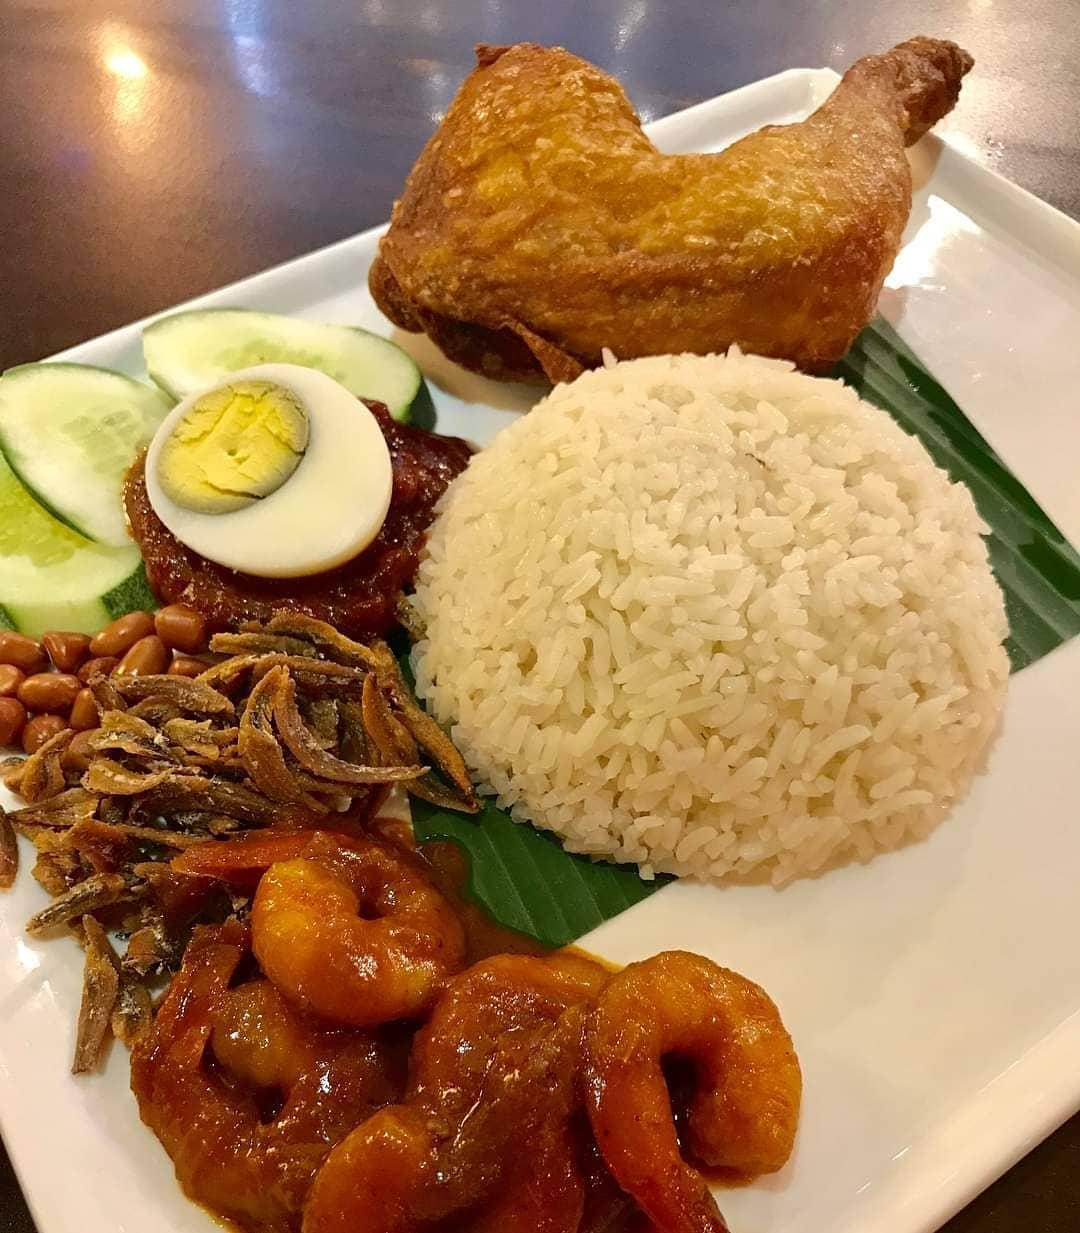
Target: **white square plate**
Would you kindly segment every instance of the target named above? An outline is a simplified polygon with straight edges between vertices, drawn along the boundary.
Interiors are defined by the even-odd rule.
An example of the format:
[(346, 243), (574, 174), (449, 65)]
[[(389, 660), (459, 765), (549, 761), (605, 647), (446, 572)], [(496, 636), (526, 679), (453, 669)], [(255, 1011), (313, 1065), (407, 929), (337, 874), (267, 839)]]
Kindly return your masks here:
[[(805, 1108), (795, 1158), (780, 1175), (720, 1197), (733, 1229), (769, 1233), (919, 1233), (936, 1227), (1080, 1105), (1080, 829), (1075, 792), (1080, 723), (1080, 640), (1074, 640), (1015, 677), (990, 768), (960, 808), (924, 843), (784, 888), (672, 885), (588, 936), (583, 945), (623, 962), (669, 947), (694, 948), (759, 980), (778, 1001), (798, 1047), (806, 1079)], [(917, 193), (906, 240), (882, 299), (882, 310), (1072, 542), (1080, 541), (1080, 415), (1080, 226), (932, 137), (912, 151)], [(206, 1233), (220, 1227), (181, 1195), (164, 1152), (139, 1122), (123, 1050), (114, 1048), (103, 1075), (75, 1081), (67, 1073), (81, 978), (81, 958), (72, 940), (42, 944), (27, 939), (22, 924), (46, 899), (26, 873), (0, 903), (0, 1107), (5, 1138), (42, 1233)], [(200, 306), (245, 306), (390, 330), (365, 291), (379, 232), (371, 231), (193, 302)], [(669, 151), (715, 150), (762, 124), (799, 120), (829, 93), (837, 77), (827, 70), (792, 70), (654, 123), (650, 134)], [(430, 375), (441, 430), (483, 442), (531, 403), (529, 391), (485, 382), (450, 365), (423, 340), (400, 336)], [(140, 373), (139, 323), (72, 349), (62, 357)]]

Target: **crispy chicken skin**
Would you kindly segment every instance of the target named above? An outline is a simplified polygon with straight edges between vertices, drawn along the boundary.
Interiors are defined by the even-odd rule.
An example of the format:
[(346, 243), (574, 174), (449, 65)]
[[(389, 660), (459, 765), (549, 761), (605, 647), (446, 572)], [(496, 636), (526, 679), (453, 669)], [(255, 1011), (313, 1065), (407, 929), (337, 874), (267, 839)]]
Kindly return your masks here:
[(872, 315), (881, 286), (895, 258), (911, 204), (911, 177), (904, 151), (954, 106), (972, 57), (951, 42), (918, 37), (853, 64), (830, 99), (802, 124), (765, 127), (718, 154), (664, 156), (650, 142), (618, 82), (564, 49), (525, 44), (477, 48), (478, 61), (408, 178), (370, 274), (371, 290), (382, 311), (403, 329), (426, 332), (451, 359), (485, 375), (503, 379), (566, 380), (599, 363), (605, 346), (622, 359), (667, 352), (721, 352), (732, 344), (818, 372), (839, 359)]

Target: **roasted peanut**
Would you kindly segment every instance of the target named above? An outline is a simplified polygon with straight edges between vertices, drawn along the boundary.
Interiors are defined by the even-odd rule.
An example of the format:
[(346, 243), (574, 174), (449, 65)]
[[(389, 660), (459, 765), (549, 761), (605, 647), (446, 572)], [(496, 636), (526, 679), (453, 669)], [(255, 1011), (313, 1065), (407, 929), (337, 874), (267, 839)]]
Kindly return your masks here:
[(0, 697), (7, 697), (14, 696), (25, 677), (24, 673), (18, 668), (9, 664), (0, 664)]
[(154, 633), (154, 619), (150, 613), (143, 611), (136, 611), (119, 618), (102, 629), (91, 641), (89, 649), (93, 656), (122, 656), (140, 640)]
[(26, 712), (24, 706), (14, 697), (2, 697), (0, 701), (0, 746), (8, 746), (16, 744), (22, 731), (26, 718)]
[(88, 635), (76, 632), (62, 631), (52, 631), (44, 634), (42, 640), (43, 646), (55, 668), (62, 673), (73, 673), (88, 656), (91, 639)]
[(18, 688), (18, 699), (31, 712), (66, 712), (71, 708), (80, 689), (80, 683), (75, 675), (47, 672), (40, 672), (27, 677)]
[(94, 728), (99, 725), (99, 714), (97, 704), (90, 689), (83, 687), (78, 693), (71, 707), (69, 723), (72, 728), (79, 732)]
[(66, 729), (68, 725), (64, 717), (57, 714), (38, 714), (30, 717), (26, 722), (22, 730), (22, 747), (27, 754), (33, 754), (48, 740)]
[(210, 666), (202, 660), (186, 655), (175, 655), (168, 669), (168, 674), (185, 676), (194, 678), (199, 675)]
[(119, 663), (119, 659), (114, 656), (104, 656), (89, 659), (78, 671), (77, 677), (84, 685), (89, 683), (94, 676), (103, 675), (108, 676), (113, 672)]
[(207, 623), (202, 615), (196, 610), (184, 604), (172, 604), (164, 607), (155, 614), (154, 620), (156, 632), (166, 646), (186, 654), (195, 654), (206, 650), (208, 639)]
[(36, 673), (47, 666), (47, 658), (39, 642), (26, 636), (10, 630), (2, 630), (0, 634), (0, 663), (12, 665), (27, 673)]
[(115, 674), (138, 675), (150, 675), (164, 673), (169, 663), (170, 654), (161, 639), (154, 634), (139, 639), (126, 653), (115, 670)]
[(69, 769), (77, 771), (81, 773), (87, 770), (94, 755), (93, 742), (96, 735), (96, 729), (88, 729), (76, 733), (64, 752), (62, 760), (64, 766)]

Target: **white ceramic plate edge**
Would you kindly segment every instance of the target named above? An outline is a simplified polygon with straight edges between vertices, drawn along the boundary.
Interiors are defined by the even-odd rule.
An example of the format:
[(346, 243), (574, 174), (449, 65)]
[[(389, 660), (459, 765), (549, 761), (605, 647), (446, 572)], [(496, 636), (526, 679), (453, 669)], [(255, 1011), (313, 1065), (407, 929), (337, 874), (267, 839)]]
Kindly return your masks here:
[(832, 1233), (933, 1233), (1080, 1109), (1080, 1090), (1061, 1081), (1080, 1057), (1080, 1011), (1039, 1042), (944, 1123), (909, 1149), (902, 1172), (875, 1187), (872, 1212), (860, 1207), (832, 1227)]

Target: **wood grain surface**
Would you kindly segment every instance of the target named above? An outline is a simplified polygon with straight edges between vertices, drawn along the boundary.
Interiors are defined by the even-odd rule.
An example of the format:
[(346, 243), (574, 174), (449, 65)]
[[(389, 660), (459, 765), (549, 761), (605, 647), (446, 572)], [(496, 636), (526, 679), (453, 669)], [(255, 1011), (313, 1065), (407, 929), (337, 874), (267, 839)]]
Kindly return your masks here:
[[(964, 150), (1074, 216), (1080, 217), (1080, 14), (1077, 0), (796, 0), (257, 0), (0, 0), (0, 368), (40, 357), (375, 224), (384, 218), (410, 165), (471, 65), (473, 43), (527, 40), (563, 44), (618, 75), (645, 119), (657, 117), (790, 66), (845, 65), (917, 32), (953, 38), (972, 50), (977, 64), (945, 129)], [(1075, 1233), (1080, 1227), (1080, 1117), (1067, 1124), (947, 1225), (948, 1233)], [(0, 1153), (0, 1230), (27, 1233), (34, 1227), (6, 1157)]]

